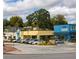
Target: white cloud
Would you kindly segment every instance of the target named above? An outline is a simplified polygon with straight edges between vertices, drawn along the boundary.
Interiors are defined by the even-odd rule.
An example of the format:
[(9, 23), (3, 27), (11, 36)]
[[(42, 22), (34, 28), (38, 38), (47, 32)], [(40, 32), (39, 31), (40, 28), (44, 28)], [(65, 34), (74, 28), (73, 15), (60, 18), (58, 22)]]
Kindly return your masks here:
[(62, 7), (60, 7), (56, 6), (58, 7), (53, 7), (48, 10), (51, 14), (51, 15), (55, 15), (60, 14), (67, 16), (68, 15), (74, 15), (74, 17), (76, 13), (76, 9), (74, 8)]
[[(7, 11), (16, 11), (17, 10), (29, 9), (34, 7), (38, 7), (38, 8), (47, 8), (50, 7), (51, 5), (53, 5), (58, 2), (57, 0), (24, 0), (24, 1), (18, 1), (18, 2), (16, 2), (16, 4), (14, 3), (14, 5), (11, 4), (9, 3), (9, 4), (8, 3), (5, 3), (6, 4), (4, 7), (8, 7), (6, 8)], [(9, 5), (10, 4), (10, 5)], [(5, 10), (5, 9), (4, 9)]]
[[(51, 16), (58, 14), (62, 14), (65, 15), (66, 19), (67, 18), (71, 17), (69, 18), (75, 18), (76, 10), (76, 0), (17, 0), (16, 4), (15, 2), (11, 3), (8, 3), (4, 2), (4, 17), (8, 17), (12, 15), (21, 15), (22, 17), (22, 14), (24, 18), (24, 14), (26, 16), (27, 15), (33, 11), (29, 11), (30, 9), (35, 8), (44, 8), (48, 10), (50, 12)], [(10, 1), (12, 0), (8, 0)]]
[[(10, 3), (12, 4), (8, 3), (4, 3), (6, 4), (5, 7), (7, 7), (6, 10), (8, 9), (10, 12), (10, 10), (14, 10), (15, 11), (16, 10), (27, 9), (35, 7), (42, 8), (48, 8), (52, 6), (56, 6), (60, 5), (60, 6), (73, 7), (76, 5), (75, 0), (25, 0), (21, 1), (21, 0), (15, 3)], [(13, 4), (15, 5), (12, 5)]]
[(54, 14), (55, 15), (61, 14), (65, 16), (65, 18), (67, 18), (69, 24), (74, 23), (75, 23), (76, 17), (76, 8), (72, 8), (64, 7), (57, 7), (59, 6), (51, 8), (48, 10), (51, 14), (51, 16), (52, 18)]
[(76, 7), (76, 0), (63, 0), (63, 4), (64, 6), (73, 7), (71, 8)]
[(68, 22), (70, 24), (76, 24), (76, 20), (72, 19), (69, 19)]

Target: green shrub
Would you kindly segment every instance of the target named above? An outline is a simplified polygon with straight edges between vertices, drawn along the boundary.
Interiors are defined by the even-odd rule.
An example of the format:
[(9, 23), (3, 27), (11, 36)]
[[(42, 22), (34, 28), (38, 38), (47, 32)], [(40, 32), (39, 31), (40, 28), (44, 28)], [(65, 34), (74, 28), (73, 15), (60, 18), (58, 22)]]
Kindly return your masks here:
[(37, 45), (47, 45), (45, 41), (43, 42), (41, 42)]

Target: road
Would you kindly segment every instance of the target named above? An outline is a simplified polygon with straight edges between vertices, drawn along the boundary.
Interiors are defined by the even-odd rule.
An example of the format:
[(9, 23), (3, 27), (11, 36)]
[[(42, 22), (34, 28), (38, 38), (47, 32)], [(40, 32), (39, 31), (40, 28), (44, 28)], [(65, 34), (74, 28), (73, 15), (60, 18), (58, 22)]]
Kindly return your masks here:
[(11, 54), (13, 55), (9, 54), (4, 54), (4, 57), (2, 58), (7, 59), (76, 59), (76, 54), (74, 53), (56, 53), (52, 54), (18, 54), (20, 55), (16, 54)]

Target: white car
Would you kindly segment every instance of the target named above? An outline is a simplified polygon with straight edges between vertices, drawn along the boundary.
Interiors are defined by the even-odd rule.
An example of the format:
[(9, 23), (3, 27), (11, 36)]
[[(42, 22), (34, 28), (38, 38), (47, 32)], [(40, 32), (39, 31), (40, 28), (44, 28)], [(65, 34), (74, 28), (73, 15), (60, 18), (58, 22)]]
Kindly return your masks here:
[(31, 43), (34, 44), (38, 44), (42, 41), (38, 40), (35, 40)]
[(64, 44), (64, 41), (58, 41), (60, 40), (56, 41), (56, 44)]

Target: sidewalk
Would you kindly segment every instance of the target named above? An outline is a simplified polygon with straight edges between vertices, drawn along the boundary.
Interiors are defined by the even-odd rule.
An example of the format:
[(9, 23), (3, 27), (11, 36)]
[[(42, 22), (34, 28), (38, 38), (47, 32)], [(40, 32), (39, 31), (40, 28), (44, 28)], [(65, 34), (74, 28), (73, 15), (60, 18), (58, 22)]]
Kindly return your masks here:
[(47, 54), (60, 53), (66, 53), (75, 52), (76, 50), (76, 48), (75, 47), (63, 46), (65, 45), (61, 46), (42, 46), (34, 45), (20, 44), (14, 44), (13, 48), (14, 47), (19, 50), (8, 52), (6, 53), (17, 54)]

